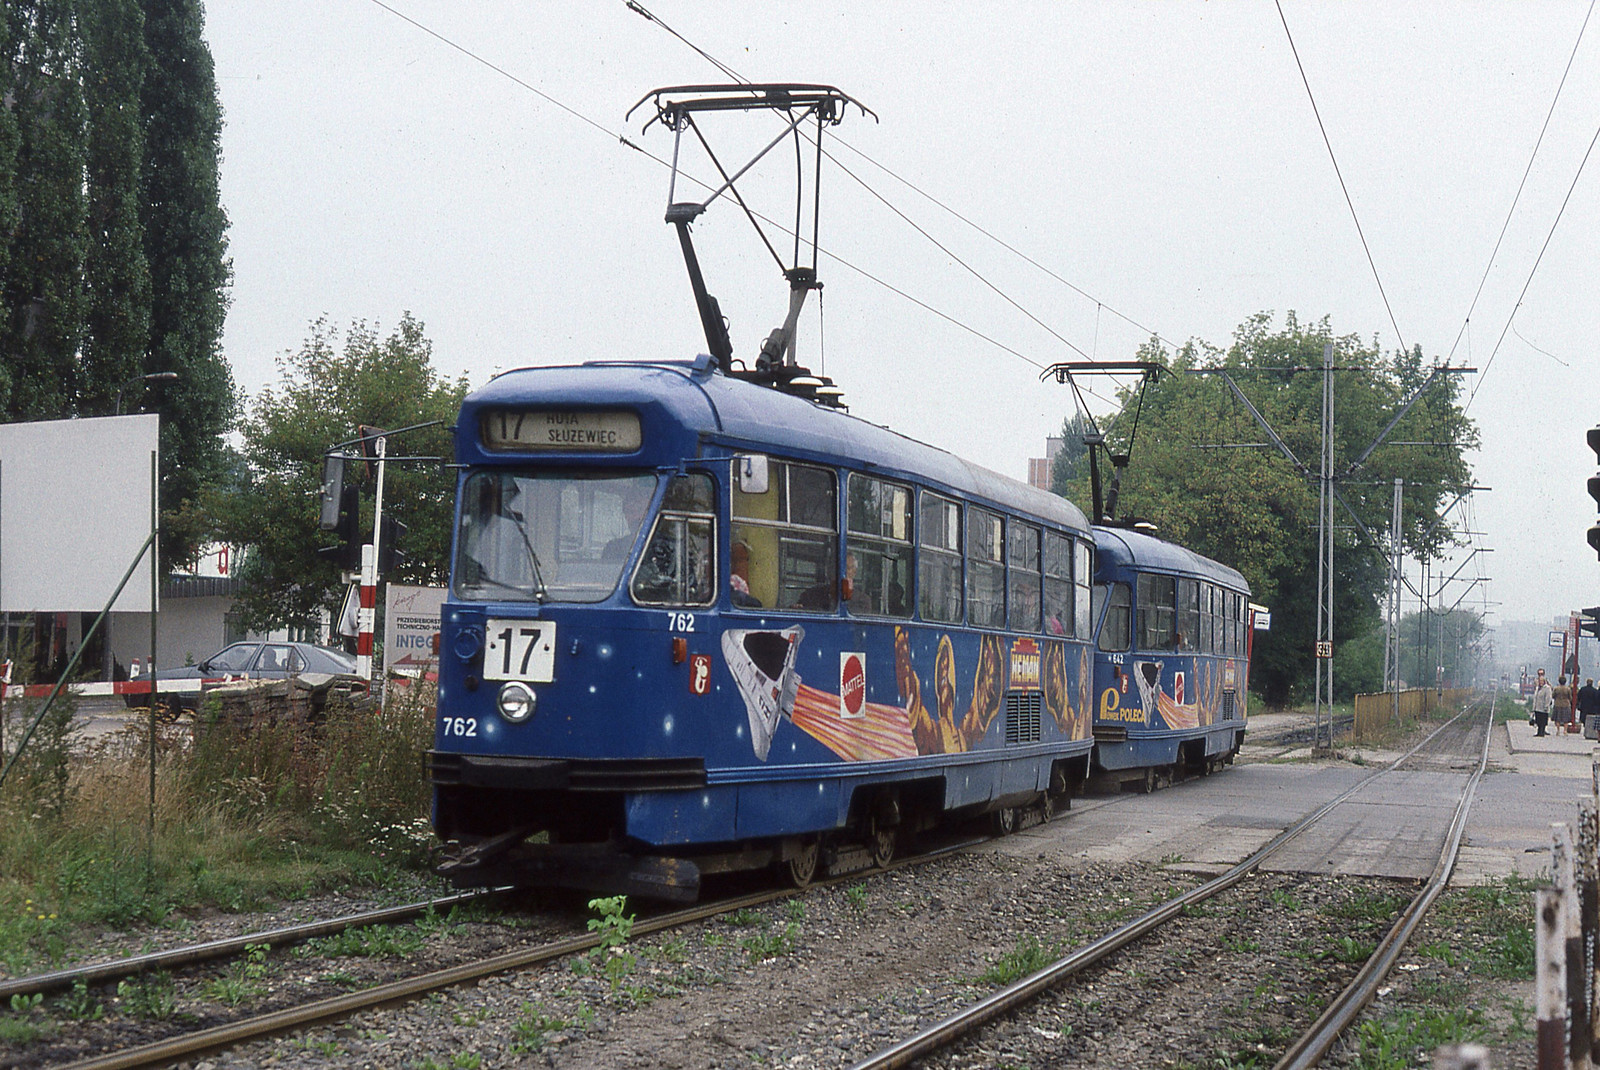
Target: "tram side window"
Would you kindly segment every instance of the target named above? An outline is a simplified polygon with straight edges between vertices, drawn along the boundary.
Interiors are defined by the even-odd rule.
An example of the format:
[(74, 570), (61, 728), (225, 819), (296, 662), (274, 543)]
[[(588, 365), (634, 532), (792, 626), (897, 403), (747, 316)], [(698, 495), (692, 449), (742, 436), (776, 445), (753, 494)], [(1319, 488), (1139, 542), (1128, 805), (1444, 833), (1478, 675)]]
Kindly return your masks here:
[(1091, 588), (1094, 572), (1093, 551), (1089, 542), (1085, 540), (1073, 540), (1074, 552), (1074, 605), (1076, 620), (1075, 637), (1087, 639), (1092, 635), (1093, 626)]
[(1177, 589), (1177, 643), (1179, 651), (1188, 652), (1206, 649), (1202, 636), (1200, 624), (1201, 612), (1200, 599), (1204, 588), (1194, 580), (1179, 579)]
[(1236, 655), (1244, 653), (1244, 600), (1238, 592), (1229, 592), (1231, 629), (1229, 653)]
[(661, 510), (635, 571), (630, 588), (636, 602), (654, 605), (708, 605), (714, 600), (713, 570), (715, 538), (714, 494), (711, 479), (702, 473), (675, 477), (668, 487)]
[(1127, 583), (1113, 583), (1106, 587), (1095, 588), (1097, 600), (1104, 600), (1106, 607), (1100, 630), (1098, 644), (1099, 650), (1107, 652), (1121, 652), (1129, 649), (1131, 636), (1131, 592)]
[(732, 492), (732, 542), (748, 562), (745, 578), (749, 596), (760, 605), (782, 609), (833, 611), (837, 605), (837, 501), (835, 475), (827, 469), (771, 459), (767, 489), (759, 495), (746, 492), (736, 483)]
[(1206, 604), (1205, 609), (1206, 651), (1212, 654), (1221, 654), (1224, 637), (1227, 633), (1227, 624), (1222, 619), (1222, 590), (1212, 584), (1205, 584)]
[[(1052, 531), (1045, 531), (1043, 542), (1043, 584), (1044, 630), (1049, 634), (1059, 636), (1087, 636), (1087, 629), (1078, 631), (1075, 624), (1073, 575), (1072, 571), (1074, 544), (1068, 537)], [(1083, 613), (1088, 614), (1088, 599), (1084, 598)]]
[(967, 540), (969, 599), (969, 623), (977, 627), (1001, 628), (1005, 626), (1005, 594), (1004, 527), (1001, 517), (975, 507), (968, 510)]
[(911, 539), (911, 510), (912, 494), (909, 487), (853, 473), (848, 479), (846, 553), (851, 592), (848, 607), (852, 613), (909, 618), (913, 549)]
[(1009, 568), (1009, 625), (1012, 630), (1038, 632), (1041, 627), (1041, 595), (1040, 528), (1012, 521), (1008, 534), (1007, 553)]
[(1137, 610), (1138, 648), (1145, 650), (1175, 650), (1175, 641), (1176, 581), (1174, 577), (1142, 572), (1137, 579)]
[(961, 507), (955, 502), (929, 492), (923, 492), (920, 497), (917, 578), (921, 615), (926, 620), (958, 624), (963, 619), (962, 540)]
[(1215, 589), (1209, 584), (1199, 583), (1199, 621), (1200, 627), (1198, 648), (1201, 652), (1208, 653), (1213, 652), (1214, 622), (1211, 599)]

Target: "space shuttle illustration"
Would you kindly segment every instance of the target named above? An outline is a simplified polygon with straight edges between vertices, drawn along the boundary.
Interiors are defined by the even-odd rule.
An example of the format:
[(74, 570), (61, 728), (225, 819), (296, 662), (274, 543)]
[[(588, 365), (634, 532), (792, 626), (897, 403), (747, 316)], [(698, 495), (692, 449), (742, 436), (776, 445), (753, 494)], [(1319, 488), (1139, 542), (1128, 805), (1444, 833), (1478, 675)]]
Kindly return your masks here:
[(745, 704), (754, 752), (761, 761), (766, 760), (779, 719), (791, 717), (801, 679), (795, 667), (798, 648), (804, 635), (803, 627), (793, 626), (780, 630), (731, 629), (723, 633), (721, 643), (723, 655)]

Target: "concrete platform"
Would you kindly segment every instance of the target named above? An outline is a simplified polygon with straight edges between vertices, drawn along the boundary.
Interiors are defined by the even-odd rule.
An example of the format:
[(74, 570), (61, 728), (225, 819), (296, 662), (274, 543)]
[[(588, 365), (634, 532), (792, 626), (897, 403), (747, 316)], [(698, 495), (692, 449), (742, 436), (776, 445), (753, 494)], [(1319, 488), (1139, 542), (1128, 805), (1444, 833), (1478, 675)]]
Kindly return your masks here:
[[(1340, 761), (1274, 754), (1273, 760), (1251, 763), (1248, 738), (1243, 762), (1213, 776), (1193, 780), (1147, 795), (1098, 795), (1074, 800), (1072, 810), (1054, 821), (991, 844), (989, 849), (1020, 855), (1054, 855), (1083, 862), (1143, 861), (1201, 873), (1217, 873), (1241, 860), (1301, 816), (1364, 778), (1396, 755), (1374, 751), (1346, 752)], [(1489, 769), (1479, 784), (1452, 884), (1467, 885), (1514, 874), (1536, 879), (1547, 870), (1552, 821), (1576, 821), (1578, 797), (1591, 793), (1594, 744), (1578, 735), (1535, 737), (1524, 721), (1492, 729)], [(1360, 792), (1285, 849), (1270, 865), (1274, 870), (1368, 875), (1423, 880), (1436, 865), (1459, 792), (1469, 773), (1457, 771), (1418, 771), (1385, 776)]]

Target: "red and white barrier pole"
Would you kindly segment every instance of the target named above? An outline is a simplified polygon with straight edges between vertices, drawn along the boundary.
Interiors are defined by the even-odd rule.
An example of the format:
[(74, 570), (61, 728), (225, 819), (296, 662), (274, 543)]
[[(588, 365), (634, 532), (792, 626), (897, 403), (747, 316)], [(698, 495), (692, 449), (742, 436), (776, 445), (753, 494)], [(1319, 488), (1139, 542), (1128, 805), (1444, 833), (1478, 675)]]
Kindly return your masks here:
[(377, 574), (376, 547), (380, 540), (384, 499), (384, 487), (386, 448), (386, 437), (380, 436), (374, 440), (374, 449), (377, 457), (376, 488), (372, 541), (363, 547), (358, 625), (359, 629), (357, 651), (358, 673), (367, 680), (372, 680), (372, 656), (374, 640)]
[(357, 654), (357, 673), (370, 681), (372, 674), (373, 635), (375, 624), (376, 570), (376, 547), (369, 543), (362, 546), (362, 567), (359, 594)]
[(1537, 1070), (1565, 1070), (1568, 1064), (1567, 1051), (1565, 932), (1566, 906), (1561, 888), (1540, 889), (1535, 893)]

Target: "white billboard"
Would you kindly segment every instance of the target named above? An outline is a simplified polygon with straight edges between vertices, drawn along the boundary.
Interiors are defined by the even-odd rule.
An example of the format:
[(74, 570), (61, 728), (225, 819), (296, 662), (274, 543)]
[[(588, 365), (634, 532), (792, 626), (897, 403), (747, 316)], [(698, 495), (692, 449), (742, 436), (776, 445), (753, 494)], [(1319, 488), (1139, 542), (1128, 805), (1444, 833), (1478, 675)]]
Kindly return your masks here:
[[(158, 448), (158, 414), (0, 424), (0, 612), (97, 612), (103, 608), (151, 531), (152, 459)], [(146, 553), (113, 608), (121, 613), (151, 611), (151, 555)]]
[(441, 625), (441, 611), (446, 592), (444, 587), (424, 587), (389, 584), (386, 588), (385, 611), (384, 666), (385, 674), (395, 672), (410, 676), (422, 675), (436, 666)]

